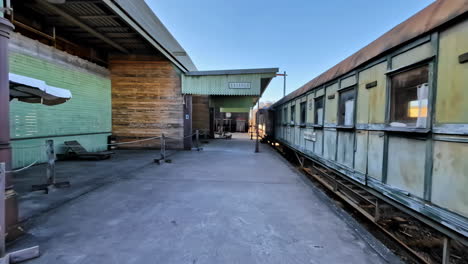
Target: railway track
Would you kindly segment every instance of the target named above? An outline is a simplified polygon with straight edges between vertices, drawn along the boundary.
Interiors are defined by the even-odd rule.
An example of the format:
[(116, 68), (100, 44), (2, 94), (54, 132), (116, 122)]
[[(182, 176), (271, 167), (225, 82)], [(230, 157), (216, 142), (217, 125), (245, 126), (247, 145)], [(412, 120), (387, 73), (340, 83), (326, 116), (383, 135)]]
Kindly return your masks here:
[(318, 183), (331, 194), (351, 207), (356, 212), (365, 218), (373, 226), (387, 238), (392, 241), (402, 250), (408, 255), (413, 262), (428, 264), (436, 263), (451, 264), (463, 264), (468, 263), (468, 246), (464, 245), (458, 241), (449, 238), (434, 228), (426, 224), (373, 194), (367, 190), (365, 186), (321, 165), (294, 151), (284, 146), (268, 142), (271, 145), (290, 161), (295, 163), (294, 157), (297, 157), (298, 168), (310, 179)]

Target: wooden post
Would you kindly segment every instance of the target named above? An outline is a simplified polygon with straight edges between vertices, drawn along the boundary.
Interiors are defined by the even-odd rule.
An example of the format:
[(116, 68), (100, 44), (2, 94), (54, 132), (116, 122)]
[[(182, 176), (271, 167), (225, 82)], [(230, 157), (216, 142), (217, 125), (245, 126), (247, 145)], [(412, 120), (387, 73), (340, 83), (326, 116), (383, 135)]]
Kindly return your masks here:
[(450, 245), (451, 243), (450, 238), (446, 237), (444, 237), (443, 249), (443, 253), (442, 264), (449, 264), (450, 262)]
[(164, 132), (161, 137), (161, 159), (164, 160), (165, 160), (166, 155), (165, 154), (165, 137)]
[(46, 175), (47, 177), (47, 184), (51, 185), (55, 185), (56, 181), (55, 166), (56, 154), (55, 156), (54, 144), (53, 140), (46, 140), (46, 151), (48, 160), (47, 167)]

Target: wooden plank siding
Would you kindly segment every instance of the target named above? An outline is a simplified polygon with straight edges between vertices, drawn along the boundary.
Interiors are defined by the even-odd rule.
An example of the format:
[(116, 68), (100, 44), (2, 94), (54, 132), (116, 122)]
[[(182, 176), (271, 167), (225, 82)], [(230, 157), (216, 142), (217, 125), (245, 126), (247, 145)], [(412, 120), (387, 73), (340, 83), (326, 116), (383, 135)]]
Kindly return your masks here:
[[(183, 147), (184, 125), (184, 101), (181, 92), (181, 76), (171, 62), (161, 57), (133, 56), (110, 57), (110, 65), (112, 88), (112, 125), (113, 135), (120, 141), (128, 141), (137, 138), (145, 138), (159, 136), (163, 133), (172, 139), (168, 140), (168, 148), (175, 148), (179, 149)], [(124, 145), (130, 147), (159, 146), (158, 140), (157, 142)]]

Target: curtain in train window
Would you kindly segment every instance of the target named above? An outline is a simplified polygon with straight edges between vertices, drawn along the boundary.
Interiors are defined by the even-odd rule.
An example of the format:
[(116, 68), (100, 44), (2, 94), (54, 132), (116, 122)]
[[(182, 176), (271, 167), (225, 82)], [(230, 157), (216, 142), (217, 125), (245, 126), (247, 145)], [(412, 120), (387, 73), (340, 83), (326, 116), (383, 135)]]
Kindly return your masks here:
[(295, 124), (295, 105), (292, 105), (291, 108), (291, 114), (290, 118), (291, 116), (290, 122), (291, 120), (290, 124), (293, 125)]
[(338, 114), (338, 125), (345, 126), (353, 126), (354, 124), (354, 109), (355, 93), (354, 89), (349, 89), (351, 90), (347, 90), (340, 93), (339, 101)]
[(323, 125), (324, 113), (324, 96), (320, 96), (322, 97), (315, 98), (314, 108), (314, 124), (319, 125)]
[(427, 127), (428, 107), (428, 95), (429, 91), (428, 78), (428, 65), (397, 74), (391, 77), (391, 98), (390, 121), (390, 125), (396, 127), (408, 127), (425, 128)]
[(302, 102), (300, 105), (300, 125), (305, 125), (306, 123), (306, 106), (307, 102)]

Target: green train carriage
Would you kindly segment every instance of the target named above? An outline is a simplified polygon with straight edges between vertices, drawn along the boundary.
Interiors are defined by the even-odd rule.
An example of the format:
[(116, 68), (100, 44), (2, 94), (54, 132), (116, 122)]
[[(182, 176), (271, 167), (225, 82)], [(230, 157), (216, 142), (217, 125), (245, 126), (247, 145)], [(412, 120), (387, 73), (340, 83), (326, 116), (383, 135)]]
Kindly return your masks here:
[(388, 32), (367, 46), (277, 102), (269, 109), (275, 113), (269, 117), (274, 119), (274, 131), (271, 136), (280, 144), (372, 190), (383, 197), (398, 204), (421, 219), (434, 223), (445, 233), (465, 242), (468, 234), (468, 166), (466, 162), (468, 155), (468, 0), (441, 0), (434, 3)]

